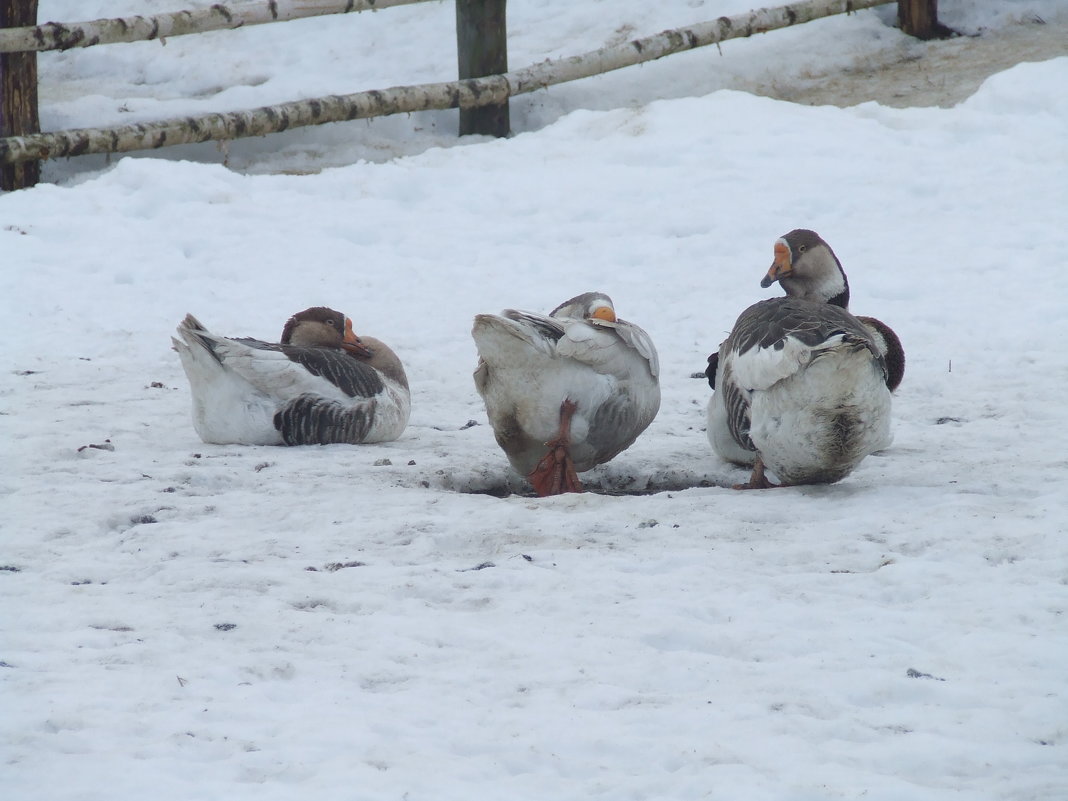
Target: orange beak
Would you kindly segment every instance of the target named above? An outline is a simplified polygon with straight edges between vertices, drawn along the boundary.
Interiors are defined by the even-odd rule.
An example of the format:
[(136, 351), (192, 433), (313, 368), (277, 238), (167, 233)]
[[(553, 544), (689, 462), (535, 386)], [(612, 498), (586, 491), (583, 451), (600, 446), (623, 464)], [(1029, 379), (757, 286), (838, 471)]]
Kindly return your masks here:
[(341, 346), (342, 349), (356, 356), (366, 358), (370, 358), (373, 354), (371, 350), (365, 346), (354, 332), (352, 322), (350, 318), (346, 318), (345, 323), (345, 332)]
[(600, 306), (593, 311), (591, 315), (592, 318), (615, 323), (617, 320), (614, 310), (612, 308), (605, 306)]
[(789, 276), (792, 272), (792, 260), (789, 247), (780, 239), (774, 246), (774, 258), (773, 263), (764, 277), (761, 282), (761, 287), (766, 288), (775, 282)]

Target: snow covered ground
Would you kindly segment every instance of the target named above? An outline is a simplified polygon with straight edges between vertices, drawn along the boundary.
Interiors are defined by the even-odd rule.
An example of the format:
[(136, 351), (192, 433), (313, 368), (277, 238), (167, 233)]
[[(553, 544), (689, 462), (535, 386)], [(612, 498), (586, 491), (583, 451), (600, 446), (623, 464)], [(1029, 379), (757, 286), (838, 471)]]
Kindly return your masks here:
[[(880, 11), (819, 22), (549, 90), (513, 102), (514, 138), (455, 140), (455, 111), (331, 126), (240, 143), (47, 165), (45, 185), (0, 197), (2, 330), (0, 552), (3, 797), (17, 801), (123, 799), (663, 799), (1063, 800), (1068, 794), (1068, 467), (1064, 389), (1068, 382), (1068, 57), (1011, 67), (954, 108), (806, 107), (745, 93), (747, 82), (790, 81), (894, 51), (921, 55), (936, 45), (905, 40)], [(775, 238), (799, 225), (821, 232), (850, 275), (855, 312), (878, 316), (899, 331), (909, 360), (895, 403), (895, 443), (836, 486), (741, 493), (725, 488), (746, 475), (712, 456), (703, 431), (708, 384), (692, 378), (746, 305), (779, 290), (759, 289)], [(164, 117), (452, 77), (451, 2), (145, 43), (40, 56), (45, 129)], [(473, 385), (472, 315), (511, 306), (543, 311), (590, 288), (610, 292), (622, 316), (646, 327), (660, 350), (664, 401), (659, 417), (631, 449), (585, 477), (592, 493), (536, 500), (497, 450)], [(204, 445), (191, 429), (187, 383), (168, 337), (187, 311), (220, 333), (275, 338), (290, 313), (318, 303), (339, 308), (402, 355), (413, 386), (413, 421), (402, 439), (382, 446), (279, 448)], [(749, 7), (743, 0), (512, 1), (509, 10), (513, 67)], [(943, 4), (943, 21), (972, 33), (1068, 19), (1060, 0)], [(41, 20), (171, 10), (170, 2), (41, 1)]]

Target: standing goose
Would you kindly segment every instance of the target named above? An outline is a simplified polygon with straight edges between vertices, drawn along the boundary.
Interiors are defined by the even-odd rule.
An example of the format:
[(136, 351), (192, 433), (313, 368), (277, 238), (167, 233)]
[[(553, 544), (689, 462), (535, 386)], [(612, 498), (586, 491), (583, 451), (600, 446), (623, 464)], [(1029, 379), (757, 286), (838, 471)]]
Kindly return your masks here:
[(380, 442), (397, 439), (406, 426), (410, 411), (410, 394), (403, 366), (392, 350), (377, 339), (355, 336), (350, 318), (326, 307), (313, 307), (297, 313), (286, 322), (278, 345), (249, 338), (227, 338), (211, 333), (191, 314), (177, 328), (179, 339), (171, 339), (191, 385), (194, 428), (203, 441), (216, 444), (289, 445)]
[(710, 357), (708, 375), (715, 391), (708, 410), (708, 437), (715, 451), (727, 460), (754, 467), (749, 481), (737, 488), (763, 488), (775, 486), (764, 476), (767, 468), (785, 484), (833, 483), (848, 475), (865, 456), (889, 444), (890, 393), (902, 376), (904, 358), (895, 334), (881, 322), (854, 317), (846, 309), (849, 296), (845, 274), (829, 246), (812, 231), (797, 229), (776, 241), (775, 261), (762, 282), (765, 288), (778, 279), (789, 296), (762, 301), (745, 310), (717, 354)]
[(632, 444), (653, 420), (660, 406), (657, 353), (646, 331), (617, 317), (610, 297), (591, 291), (564, 302), (548, 316), (509, 309), (499, 315), (477, 314), (472, 332), (480, 357), (474, 376), (476, 388), (484, 400), (495, 437), (515, 470), (528, 479), (540, 497), (584, 490), (576, 474), (608, 461)]

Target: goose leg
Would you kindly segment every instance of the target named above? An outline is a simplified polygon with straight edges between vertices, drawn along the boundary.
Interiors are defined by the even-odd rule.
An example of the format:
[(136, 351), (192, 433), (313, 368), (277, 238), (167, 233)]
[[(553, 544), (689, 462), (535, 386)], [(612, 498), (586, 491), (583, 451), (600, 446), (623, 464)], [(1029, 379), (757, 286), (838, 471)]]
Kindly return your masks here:
[(741, 484), (733, 485), (733, 489), (738, 490), (761, 489), (776, 488), (784, 485), (775, 484), (769, 481), (765, 475), (765, 467), (763, 462), (758, 454), (755, 459), (752, 473), (748, 482)]
[(560, 407), (560, 426), (557, 436), (546, 443), (548, 451), (527, 478), (539, 496), (543, 497), (568, 492), (583, 492), (584, 488), (579, 480), (569, 453), (571, 420), (577, 407), (575, 402), (565, 398)]

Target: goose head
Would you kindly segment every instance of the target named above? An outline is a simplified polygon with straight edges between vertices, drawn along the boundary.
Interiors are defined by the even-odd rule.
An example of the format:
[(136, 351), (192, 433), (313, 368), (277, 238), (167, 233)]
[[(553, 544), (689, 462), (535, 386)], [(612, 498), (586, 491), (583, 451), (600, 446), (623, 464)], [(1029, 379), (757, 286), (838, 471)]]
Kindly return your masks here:
[(566, 301), (561, 304), (550, 313), (550, 317), (559, 318), (584, 319), (597, 319), (610, 322), (617, 322), (613, 303), (610, 297), (603, 293), (597, 292), (587, 292)]
[(305, 347), (339, 348), (356, 356), (368, 358), (373, 354), (354, 333), (351, 320), (340, 312), (326, 307), (313, 307), (294, 314), (286, 323), (280, 340), (281, 344)]
[(806, 229), (795, 229), (777, 240), (774, 247), (775, 259), (760, 284), (765, 289), (778, 280), (788, 296), (828, 303), (848, 309), (849, 294), (848, 281), (838, 259), (828, 244), (816, 232)]

